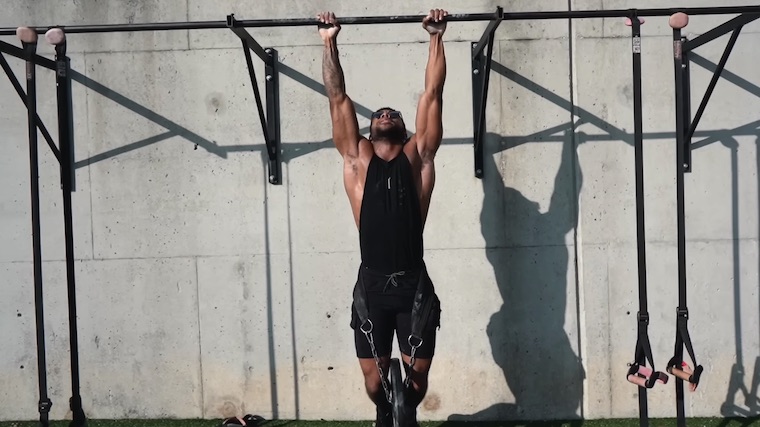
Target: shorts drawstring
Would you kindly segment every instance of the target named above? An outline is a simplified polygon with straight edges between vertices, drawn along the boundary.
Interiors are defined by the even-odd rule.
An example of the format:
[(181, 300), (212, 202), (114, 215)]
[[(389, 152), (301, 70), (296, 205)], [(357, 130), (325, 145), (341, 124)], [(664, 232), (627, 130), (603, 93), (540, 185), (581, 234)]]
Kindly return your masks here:
[(388, 279), (383, 289), (384, 293), (387, 289), (389, 284), (393, 285), (394, 287), (398, 287), (398, 283), (396, 279), (397, 277), (405, 275), (405, 271), (399, 271), (401, 272), (396, 272), (385, 276), (389, 278)]

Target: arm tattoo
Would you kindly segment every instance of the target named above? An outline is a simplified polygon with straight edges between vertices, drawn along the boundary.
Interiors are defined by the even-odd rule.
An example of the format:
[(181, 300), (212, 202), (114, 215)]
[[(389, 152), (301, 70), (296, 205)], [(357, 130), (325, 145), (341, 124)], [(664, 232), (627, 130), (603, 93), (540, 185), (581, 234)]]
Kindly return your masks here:
[(337, 46), (333, 43), (325, 44), (325, 48), (323, 52), (323, 77), (326, 93), (329, 99), (332, 99), (345, 93), (345, 85), (343, 72), (340, 64)]

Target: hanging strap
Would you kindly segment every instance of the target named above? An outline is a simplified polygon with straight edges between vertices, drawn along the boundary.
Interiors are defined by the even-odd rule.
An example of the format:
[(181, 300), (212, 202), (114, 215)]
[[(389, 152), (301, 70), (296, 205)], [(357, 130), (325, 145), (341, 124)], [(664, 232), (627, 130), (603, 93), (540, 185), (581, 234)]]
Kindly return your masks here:
[(417, 288), (414, 299), (411, 316), (411, 332), (408, 338), (408, 342), (411, 348), (410, 361), (409, 365), (406, 369), (405, 386), (410, 388), (411, 375), (408, 374), (413, 368), (416, 361), (416, 351), (423, 343), (423, 336), (425, 331), (429, 328), (439, 326), (440, 316), (440, 302), (436, 294), (432, 281), (428, 275), (426, 267), (424, 265), (419, 275)]
[(353, 292), (353, 306), (356, 312), (360, 322), (359, 327), (362, 331), (371, 330), (371, 323), (369, 319), (369, 315), (366, 291), (364, 284), (363, 275), (360, 269), (358, 276), (356, 285)]
[[(699, 383), (700, 378), (703, 371), (703, 367), (698, 365), (688, 330), (688, 309), (684, 306), (677, 309), (676, 335), (674, 355), (668, 363), (667, 368), (668, 372), (682, 380), (692, 384), (691, 391), (695, 391)], [(683, 347), (685, 346), (695, 367), (693, 370), (683, 359)]]
[(411, 333), (409, 337), (409, 343), (414, 348), (415, 344), (421, 345), (423, 336), (425, 331), (432, 326), (437, 326), (437, 320), (440, 313), (440, 303), (435, 293), (434, 285), (428, 275), (426, 268), (423, 266), (422, 270), (420, 271), (417, 288), (414, 299), (411, 316)]
[[(647, 293), (645, 219), (644, 193), (643, 146), (642, 92), (641, 75), (641, 26), (643, 22), (638, 16), (634, 8), (626, 22), (631, 28), (634, 100), (634, 132), (635, 166), (636, 209), (637, 231), (637, 250), (639, 293), (638, 330), (634, 360), (626, 375), (628, 381), (642, 388), (639, 393), (640, 421), (642, 426), (647, 424), (648, 412), (646, 389), (654, 387), (657, 382), (666, 383), (668, 378), (666, 374), (656, 371), (648, 335), (649, 316), (647, 306)], [(647, 360), (652, 368), (646, 366)]]
[[(645, 311), (638, 314), (638, 334), (634, 362), (629, 365), (630, 367), (626, 375), (628, 381), (641, 387), (648, 388), (653, 388), (656, 383), (666, 384), (668, 381), (668, 376), (664, 373), (655, 370), (650, 341), (648, 335), (648, 326), (649, 316)], [(646, 365), (647, 360), (651, 366), (651, 368)]]

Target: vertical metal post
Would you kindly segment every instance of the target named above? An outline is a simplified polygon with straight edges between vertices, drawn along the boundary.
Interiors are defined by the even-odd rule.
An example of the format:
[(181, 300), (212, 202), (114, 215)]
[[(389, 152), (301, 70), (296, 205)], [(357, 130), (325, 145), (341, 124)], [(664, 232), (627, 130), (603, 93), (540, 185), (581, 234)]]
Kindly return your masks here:
[(267, 133), (269, 137), (267, 141), (267, 151), (269, 163), (269, 182), (272, 184), (281, 184), (282, 180), (282, 174), (280, 158), (280, 121), (279, 88), (278, 53), (276, 49), (268, 48), (264, 51), (268, 54), (265, 66), (266, 95), (267, 113)]
[[(697, 362), (688, 330), (687, 284), (686, 271), (685, 204), (685, 174), (689, 167), (690, 139), (694, 128), (698, 122), (711, 90), (710, 88), (693, 123), (690, 124), (687, 101), (689, 103), (688, 58), (683, 55), (688, 48), (684, 48), (686, 39), (681, 37), (681, 30), (688, 20), (686, 15), (671, 17), (671, 25), (673, 29), (674, 63), (676, 83), (676, 129), (677, 157), (676, 178), (678, 269), (678, 305), (676, 313), (676, 331), (674, 355), (668, 363), (668, 370), (675, 376), (677, 427), (686, 427), (686, 419), (684, 397), (684, 381), (697, 385), (703, 369)], [(689, 374), (682, 369), (684, 346), (694, 362), (694, 368)], [(723, 59), (727, 59), (729, 48)]]
[[(482, 178), (484, 164), (482, 143), (480, 134), (482, 130), (481, 123), (480, 106), (481, 100), (485, 95), (482, 93), (484, 80), (485, 56), (483, 52), (473, 52), (471, 72), (472, 76), (472, 81), (473, 123), (474, 163), (474, 173), (477, 178)], [(471, 43), (471, 48), (475, 50), (477, 43)]]
[(683, 162), (683, 166), (684, 172), (689, 173), (692, 171), (692, 152), (691, 145), (692, 137), (689, 133), (689, 128), (692, 121), (691, 108), (691, 98), (690, 67), (689, 50), (683, 48), (688, 40), (684, 37), (681, 37), (681, 62), (682, 78), (681, 91), (680, 95), (682, 100), (682, 123), (681, 128), (684, 133), (684, 138), (682, 144), (678, 146), (682, 148), (684, 157)]
[[(482, 51), (478, 52), (473, 52), (472, 61), (473, 122), (474, 138), (474, 164), (475, 176), (481, 179), (484, 175), (483, 141), (485, 136), (486, 124), (486, 114), (485, 114), (493, 48), (494, 42), (492, 34), (488, 39), (485, 55)], [(472, 49), (476, 49), (478, 43), (472, 43)]]
[[(479, 41), (471, 44), (472, 54), (471, 72), (472, 76), (473, 126), (474, 170), (476, 178), (484, 178), (484, 160), (483, 147), (486, 131), (486, 109), (493, 52), (495, 41), (495, 32), (502, 21), (503, 16), (503, 7), (497, 7), (494, 16)], [(487, 49), (484, 56), (483, 49)]]
[[(684, 175), (686, 170), (691, 168), (687, 162), (686, 155), (688, 148), (686, 143), (688, 128), (685, 112), (686, 108), (684, 90), (685, 65), (683, 59), (683, 41), (680, 29), (673, 29), (673, 36), (675, 82), (676, 134), (676, 163), (677, 233), (678, 262), (679, 304), (677, 316), (677, 325), (681, 314), (681, 310), (686, 308), (686, 293), (685, 236), (684, 189)], [(677, 423), (678, 427), (685, 427), (684, 388), (683, 380), (677, 377), (675, 379)], [(683, 343), (679, 332), (677, 329), (674, 360), (681, 361), (683, 357)]]

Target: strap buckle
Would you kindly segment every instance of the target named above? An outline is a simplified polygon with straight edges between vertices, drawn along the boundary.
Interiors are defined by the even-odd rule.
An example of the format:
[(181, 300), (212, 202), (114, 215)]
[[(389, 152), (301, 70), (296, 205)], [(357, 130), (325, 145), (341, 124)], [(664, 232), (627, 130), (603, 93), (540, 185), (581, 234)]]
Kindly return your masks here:
[(637, 317), (639, 322), (640, 322), (644, 323), (648, 325), (649, 323), (649, 314), (646, 312), (638, 312)]
[(40, 400), (38, 406), (40, 414), (41, 413), (49, 413), (51, 409), (52, 405), (52, 401), (49, 399), (43, 399), (45, 400)]

